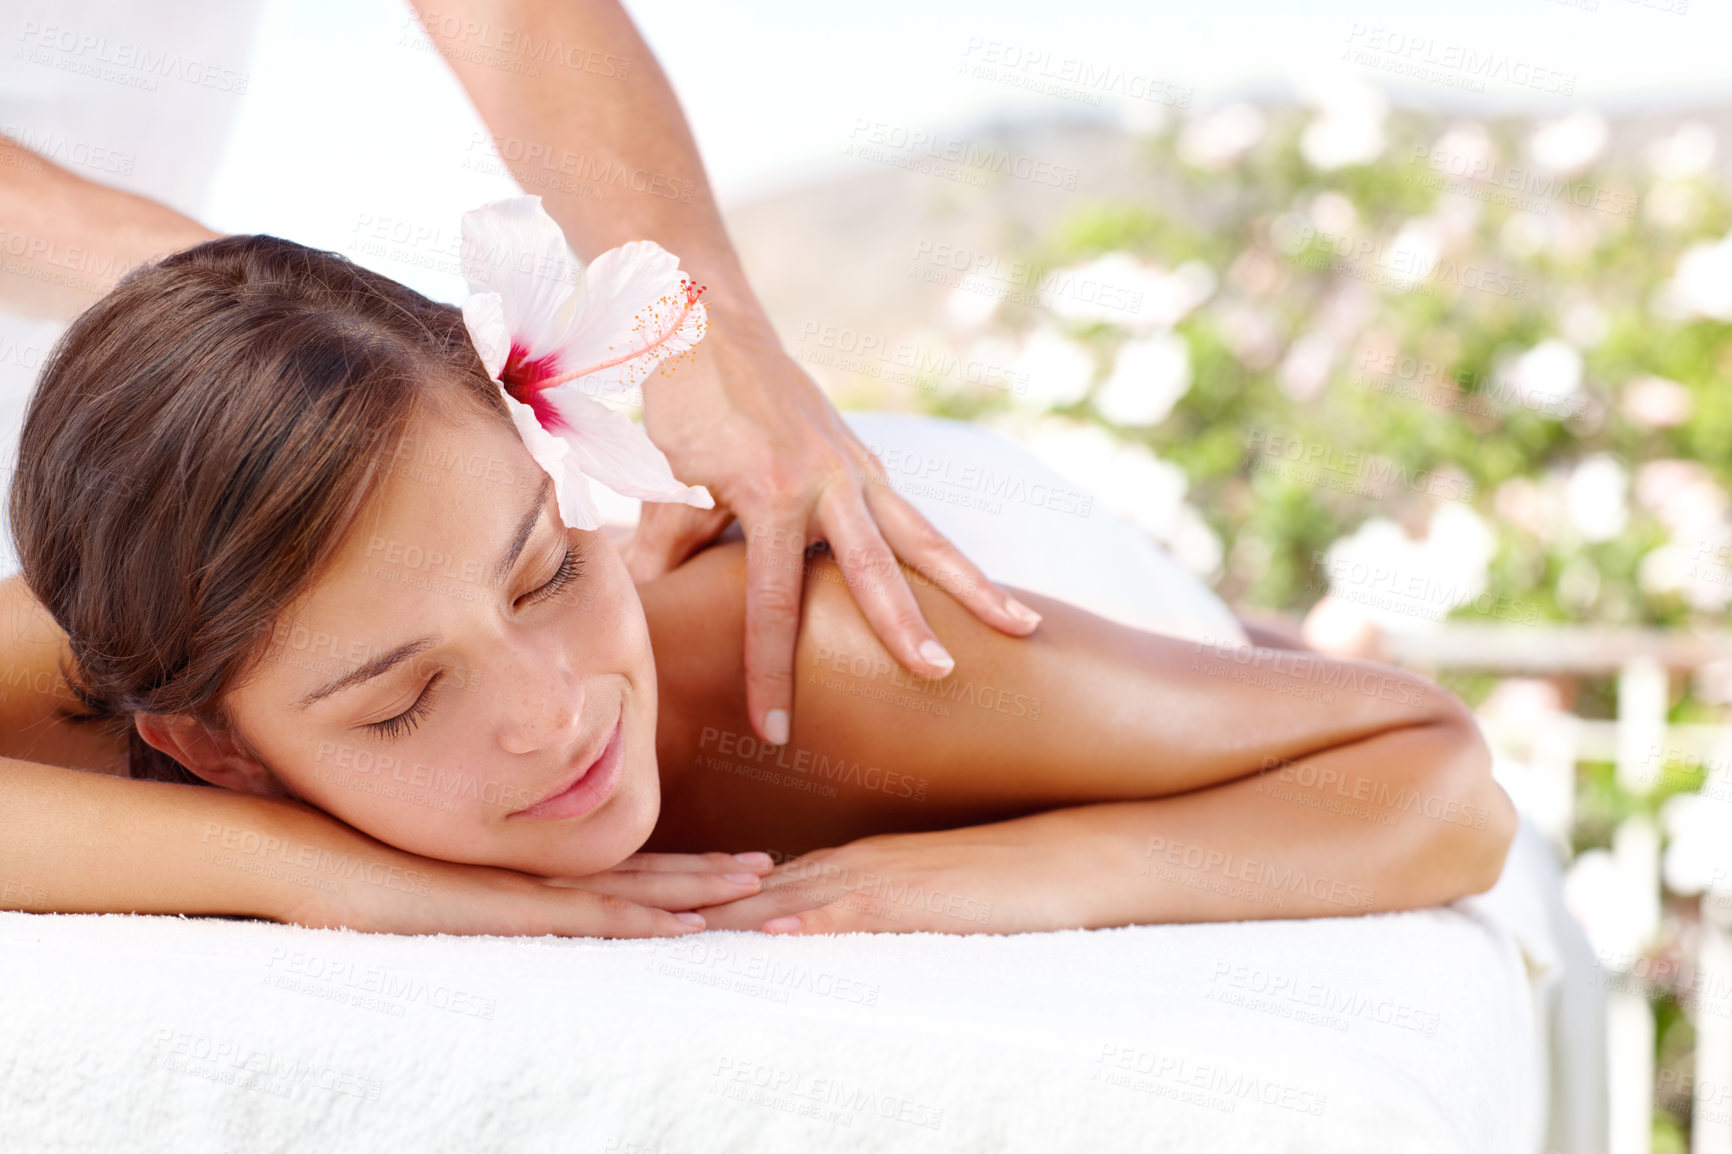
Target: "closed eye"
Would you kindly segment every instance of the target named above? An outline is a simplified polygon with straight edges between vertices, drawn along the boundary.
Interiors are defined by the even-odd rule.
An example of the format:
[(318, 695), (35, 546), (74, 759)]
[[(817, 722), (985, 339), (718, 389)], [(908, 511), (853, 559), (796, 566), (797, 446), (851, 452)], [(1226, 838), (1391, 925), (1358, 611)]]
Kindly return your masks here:
[[(366, 730), (389, 739), (395, 739), (409, 732), (427, 715), (432, 688), (443, 674), (436, 674), (409, 708), (394, 717), (365, 725)], [(568, 544), (559, 566), (549, 580), (520, 600), (534, 606), (555, 596), (570, 584), (582, 570), (582, 556), (576, 548)]]
[(582, 570), (582, 557), (576, 548), (568, 544), (564, 555), (558, 568), (550, 579), (523, 599), (530, 605), (537, 604), (556, 595), (569, 585)]
[(429, 708), (427, 704), (433, 687), (440, 679), (443, 673), (434, 675), (413, 704), (401, 714), (380, 722), (368, 723), (365, 728), (388, 739), (395, 739), (412, 730), (417, 723), (424, 717)]

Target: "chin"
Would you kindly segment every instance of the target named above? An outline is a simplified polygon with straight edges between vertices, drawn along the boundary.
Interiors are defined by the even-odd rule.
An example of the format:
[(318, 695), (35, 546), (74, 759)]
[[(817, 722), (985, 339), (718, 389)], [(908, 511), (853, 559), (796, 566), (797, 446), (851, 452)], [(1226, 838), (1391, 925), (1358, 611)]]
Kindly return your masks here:
[(545, 876), (578, 877), (611, 869), (635, 853), (647, 842), (659, 817), (660, 785), (652, 760), (650, 768), (628, 765), (622, 782), (601, 806), (569, 829), (558, 833), (555, 843), (526, 861), (501, 862), (497, 864)]

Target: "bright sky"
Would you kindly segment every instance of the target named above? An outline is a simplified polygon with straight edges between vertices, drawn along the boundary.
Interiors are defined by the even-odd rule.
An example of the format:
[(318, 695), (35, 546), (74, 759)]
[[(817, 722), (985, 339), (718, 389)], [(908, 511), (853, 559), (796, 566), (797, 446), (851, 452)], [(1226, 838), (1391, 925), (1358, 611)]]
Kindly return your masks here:
[[(859, 124), (957, 131), (993, 116), (1150, 113), (1180, 93), (1202, 108), (1239, 93), (1287, 94), (1293, 77), (1317, 69), (1346, 69), (1379, 85), (1398, 103), (1446, 104), (1492, 112), (1564, 113), (1580, 107), (1684, 106), (1732, 102), (1726, 59), (1732, 40), (1732, 4), (1720, 0), (1455, 0), (1446, 7), (1427, 0), (1228, 0), (1166, 5), (1150, 0), (877, 0), (868, 6), (791, 0), (659, 0), (627, 4), (679, 92), (723, 204), (849, 171), (843, 152)], [(468, 166), (487, 155), (484, 130), (441, 60), (411, 46), (405, 0), (267, 0), (252, 80), (207, 218), (218, 229), (279, 232), (307, 243), (350, 250), (359, 232), (385, 221), (446, 241), (463, 210), (514, 190), (506, 179)], [(1016, 86), (1069, 68), (1117, 77), (1121, 86), (1158, 94), (1154, 101), (1107, 93), (1098, 107)], [(1457, 78), (1465, 57), (1502, 59), (1511, 79), (1487, 79), (1484, 94), (1402, 77), (1395, 69), (1428, 60)], [(432, 295), (458, 300), (462, 284), (440, 267), (416, 270), (394, 263), (380, 267)], [(1341, 59), (1349, 48), (1368, 52), (1379, 68)], [(969, 74), (975, 61), (996, 69), (992, 79)], [(1071, 81), (1085, 98), (1102, 90)], [(1567, 77), (1573, 96), (1554, 91)]]

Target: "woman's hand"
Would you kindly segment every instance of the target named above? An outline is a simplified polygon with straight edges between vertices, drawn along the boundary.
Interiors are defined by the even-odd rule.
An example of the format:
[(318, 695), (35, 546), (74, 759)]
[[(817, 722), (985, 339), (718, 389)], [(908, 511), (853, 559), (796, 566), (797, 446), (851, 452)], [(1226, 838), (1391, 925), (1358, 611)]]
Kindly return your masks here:
[(356, 833), (357, 842), (367, 844), (340, 881), (319, 878), (316, 873), (299, 884), (275, 919), (316, 928), (341, 926), (366, 932), (417, 934), (557, 935), (626, 938), (682, 935), (706, 929), (705, 919), (691, 909), (756, 893), (773, 863), (768, 854), (636, 854), (606, 871), (575, 878), (550, 878), (493, 867), (444, 862), (404, 852)]
[(733, 311), (711, 297), (709, 334), (678, 367), (666, 367), (644, 384), (644, 427), (684, 483), (706, 485), (718, 504), (708, 511), (671, 503), (646, 502), (633, 540), (622, 555), (635, 582), (642, 583), (676, 567), (738, 517), (747, 546), (745, 639), (746, 705), (755, 735), (775, 745), (789, 740), (794, 685), (792, 667), (799, 630), (807, 546), (825, 540), (865, 618), (895, 660), (920, 677), (941, 678), (954, 666), (921, 610), (898, 558), (945, 590), (980, 620), (1010, 636), (1025, 637), (1035, 629), (1040, 617), (998, 586), (891, 487), (881, 462), (855, 435), (805, 371), (788, 355), (761, 313)]
[(780, 865), (764, 880), (762, 893), (699, 909), (711, 928), (803, 934), (857, 932), (1021, 933), (1119, 924), (1094, 899), (1106, 861), (1056, 812), (1028, 819), (951, 830), (872, 836), (839, 847), (817, 850)]

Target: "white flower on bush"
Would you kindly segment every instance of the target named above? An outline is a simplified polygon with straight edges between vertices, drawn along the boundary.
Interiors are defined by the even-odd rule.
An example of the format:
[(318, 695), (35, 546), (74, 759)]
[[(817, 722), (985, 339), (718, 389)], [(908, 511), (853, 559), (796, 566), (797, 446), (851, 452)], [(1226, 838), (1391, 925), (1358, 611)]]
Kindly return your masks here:
[(1189, 346), (1183, 336), (1169, 330), (1124, 343), (1117, 352), (1112, 373), (1095, 393), (1095, 407), (1107, 421), (1116, 425), (1143, 427), (1155, 425), (1166, 418), (1175, 404), (1189, 389), (1192, 379)]
[(1685, 180), (1705, 173), (1715, 154), (1717, 141), (1713, 127), (1698, 121), (1688, 121), (1678, 126), (1674, 133), (1659, 138), (1648, 146), (1646, 153), (1649, 166), (1656, 176), (1664, 180)]
[(1694, 398), (1688, 388), (1676, 381), (1651, 375), (1637, 378), (1626, 384), (1622, 393), (1620, 408), (1625, 417), (1633, 423), (1647, 428), (1675, 427), (1688, 421), (1694, 410)]
[(1015, 365), (1018, 383), (1026, 383), (1026, 392), (1011, 394), (1024, 404), (1042, 410), (1071, 404), (1085, 397), (1095, 373), (1095, 359), (1086, 348), (1050, 327), (1034, 329), (1024, 341)]
[(1566, 872), (1563, 889), (1566, 906), (1577, 920), (1602, 963), (1617, 968), (1642, 955), (1657, 925), (1657, 894), (1643, 885), (1643, 879), (1627, 867), (1612, 853), (1602, 849), (1589, 849), (1577, 857)]
[(978, 287), (965, 280), (952, 290), (946, 301), (946, 312), (950, 320), (957, 326), (965, 330), (981, 329), (996, 314), (1001, 299), (997, 293), (976, 291)]
[(1529, 140), (1529, 152), (1534, 161), (1542, 167), (1559, 174), (1575, 172), (1591, 164), (1601, 156), (1608, 141), (1609, 131), (1605, 118), (1596, 112), (1579, 111), (1560, 118), (1542, 123), (1535, 128)]
[(1038, 287), (1041, 306), (1060, 319), (1078, 324), (1113, 324), (1138, 334), (1177, 324), (1214, 293), (1216, 277), (1212, 268), (1197, 260), (1188, 260), (1172, 272), (1125, 253), (1106, 253), (1090, 261), (1045, 274)]
[(1339, 191), (1331, 189), (1318, 193), (1311, 202), (1308, 214), (1317, 229), (1334, 237), (1344, 237), (1350, 234), (1359, 222), (1359, 214), (1351, 199)]
[(1334, 600), (1353, 606), (1364, 618), (1392, 631), (1407, 632), (1440, 622), (1451, 610), (1474, 601), (1485, 591), (1489, 564), (1496, 550), (1496, 536), (1480, 517), (1461, 503), (1445, 502), (1432, 512), (1424, 540), (1411, 539), (1397, 522), (1380, 516), (1368, 519), (1355, 533), (1336, 541), (1326, 550), (1324, 568)]
[(1610, 540), (1622, 533), (1628, 523), (1628, 509), (1625, 498), (1628, 485), (1628, 477), (1622, 465), (1608, 454), (1592, 454), (1577, 464), (1565, 484), (1565, 500), (1572, 522), (1585, 540), (1596, 542)]
[(1670, 797), (1662, 805), (1659, 817), (1670, 838), (1663, 860), (1663, 877), (1667, 886), (1678, 894), (1695, 895), (1713, 887), (1725, 893), (1732, 885), (1732, 806), (1724, 798), (1732, 784), (1716, 766), (1724, 762), (1711, 756), (1709, 775), (1702, 794), (1682, 793)]
[(1732, 320), (1732, 231), (1717, 242), (1697, 242), (1683, 252), (1673, 276), (1661, 289), (1657, 306), (1662, 312), (1675, 313), (1686, 317), (1701, 316), (1723, 321)]
[(1728, 512), (1732, 510), (1732, 499), (1702, 463), (1683, 459), (1659, 459), (1642, 463), (1636, 470), (1635, 493), (1638, 504), (1652, 513), (1675, 536), (1694, 535), (1716, 535), (1725, 526)]
[(1308, 102), (1319, 108), (1319, 114), (1305, 128), (1300, 141), (1301, 152), (1307, 162), (1316, 169), (1330, 171), (1347, 165), (1367, 163), (1380, 155), (1385, 147), (1384, 123), (1388, 112), (1387, 102), (1371, 84), (1349, 73), (1330, 71), (1316, 73), (1300, 80), (1298, 86)]
[(1304, 402), (1314, 399), (1321, 391), (1326, 382), (1336, 354), (1336, 343), (1332, 335), (1323, 331), (1307, 333), (1291, 345), (1279, 368), (1277, 380), (1282, 391), (1293, 400)]
[(1452, 124), (1436, 142), (1426, 160), (1428, 168), (1442, 178), (1489, 180), (1495, 175), (1494, 166), (1499, 154), (1494, 142), (1481, 124), (1469, 121)]
[(1188, 261), (1170, 273), (1155, 264), (1142, 262), (1127, 252), (1111, 252), (1086, 263), (1057, 270), (1043, 277), (1039, 287), (1041, 306), (1063, 320), (1079, 324), (1105, 323), (1140, 332), (1172, 326), (1212, 295), (1218, 281), (1213, 271), (1201, 261)]
[(1124, 441), (1097, 425), (1049, 417), (1024, 430), (1009, 430), (1011, 434), (1044, 462), (1082, 489), (1096, 494), (1101, 506), (1134, 524), (1167, 547), (1179, 563), (1198, 575), (1208, 579), (1218, 570), (1223, 556), (1222, 544), (1197, 511), (1184, 501), (1189, 482), (1181, 468), (1159, 458), (1145, 446)]
[(1563, 340), (1550, 337), (1508, 362), (1502, 370), (1503, 381), (1514, 391), (1515, 406), (1556, 418), (1568, 415), (1570, 407), (1567, 403), (1579, 392), (1583, 378), (1583, 359), (1579, 351)]
[(1266, 117), (1257, 107), (1240, 100), (1193, 119), (1181, 133), (1177, 147), (1180, 158), (1194, 167), (1216, 170), (1230, 166), (1262, 138), (1266, 127)]
[(1400, 288), (1411, 288), (1427, 279), (1436, 267), (1442, 253), (1443, 231), (1438, 222), (1423, 218), (1418, 218), (1404, 223), (1389, 245), (1382, 263), (1391, 280)]

